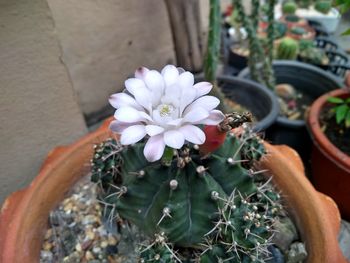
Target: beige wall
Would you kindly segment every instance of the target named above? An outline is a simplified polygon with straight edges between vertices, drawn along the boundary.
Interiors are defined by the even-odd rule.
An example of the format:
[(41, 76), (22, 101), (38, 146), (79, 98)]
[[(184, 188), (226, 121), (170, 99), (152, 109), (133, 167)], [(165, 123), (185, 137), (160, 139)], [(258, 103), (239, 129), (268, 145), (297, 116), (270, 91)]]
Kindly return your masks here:
[(165, 4), (163, 0), (105, 0), (101, 1), (91, 0), (66, 0), (62, 1), (48, 0), (53, 16), (63, 52), (62, 58), (68, 69), (73, 83), (74, 88), (78, 95), (80, 104), (84, 114), (90, 115), (106, 107), (109, 95), (123, 89), (124, 80), (141, 65), (159, 69), (168, 63), (175, 63), (175, 56), (171, 33)]
[(42, 0), (0, 0), (0, 131), (0, 204), (9, 193), (28, 184), (37, 173), (44, 158), (54, 146), (69, 143), (86, 133), (86, 127), (79, 108), (77, 104), (65, 66), (61, 63), (60, 58), (61, 53), (55, 33), (54, 26), (46, 1)]
[[(30, 0), (0, 0), (0, 122), (0, 202), (11, 192), (28, 184), (37, 173), (44, 158), (51, 149), (58, 145), (70, 143), (87, 132), (81, 111), (89, 117), (108, 108), (107, 100), (110, 94), (122, 89), (124, 80), (138, 67), (142, 65), (159, 69), (168, 63), (176, 63), (170, 26), (164, 0)], [(208, 1), (200, 0), (204, 35), (207, 30), (208, 18)]]

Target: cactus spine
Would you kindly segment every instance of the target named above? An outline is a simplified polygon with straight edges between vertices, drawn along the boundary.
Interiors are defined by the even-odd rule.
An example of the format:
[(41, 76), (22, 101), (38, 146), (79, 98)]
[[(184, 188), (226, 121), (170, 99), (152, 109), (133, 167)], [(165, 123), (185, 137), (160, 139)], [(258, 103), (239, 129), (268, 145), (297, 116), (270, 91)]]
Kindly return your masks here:
[[(132, 146), (122, 147), (116, 140), (109, 140), (96, 146), (92, 166), (92, 181), (98, 183), (101, 191), (100, 196), (110, 220), (121, 217), (134, 224), (151, 238), (150, 244), (140, 249), (141, 262), (177, 262), (189, 259), (199, 262), (215, 262), (215, 259), (227, 260), (233, 259), (229, 262), (245, 262), (252, 259), (263, 263), (272, 233), (272, 224), (280, 206), (278, 202), (279, 196), (264, 183), (257, 182), (256, 175), (261, 171), (255, 171), (252, 164), (261, 158), (265, 151), (258, 137), (247, 128), (240, 135), (226, 134), (226, 130), (231, 130), (232, 124), (242, 122), (244, 116), (231, 115), (221, 126), (221, 133), (225, 135), (224, 143), (213, 152), (202, 156), (200, 147), (190, 144), (175, 152), (168, 162), (160, 161), (148, 164), (143, 155), (144, 143), (140, 142)], [(212, 137), (209, 131), (206, 136), (209, 141), (216, 138), (216, 134)], [(191, 251), (190, 254), (174, 252), (180, 248), (185, 251)]]
[(282, 59), (293, 60), (297, 58), (298, 52), (298, 42), (292, 38), (286, 37), (282, 39), (278, 46), (277, 51), (277, 56), (276, 54), (277, 59)]

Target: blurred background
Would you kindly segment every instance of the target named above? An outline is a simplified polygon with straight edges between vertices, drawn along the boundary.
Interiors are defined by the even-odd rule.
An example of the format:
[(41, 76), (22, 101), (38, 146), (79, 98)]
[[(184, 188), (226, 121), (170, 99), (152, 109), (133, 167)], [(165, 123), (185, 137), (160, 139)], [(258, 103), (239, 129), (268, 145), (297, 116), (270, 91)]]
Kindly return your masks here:
[[(194, 72), (201, 72), (207, 38), (209, 5), (208, 1), (190, 0), (144, 0), (106, 0), (102, 1), (90, 0), (31, 0), (0, 0), (0, 83), (1, 87), (0, 106), (0, 178), (1, 182), (0, 195), (0, 204), (9, 193), (28, 184), (37, 174), (44, 159), (55, 146), (71, 143), (95, 127), (100, 121), (113, 113), (113, 109), (108, 105), (108, 96), (123, 89), (123, 83), (140, 65), (160, 70), (165, 64), (176, 64)], [(349, 15), (344, 15), (335, 35), (345, 50), (350, 50), (349, 37), (339, 38), (340, 33), (349, 27)], [(231, 1), (221, 1), (222, 11), (226, 10)]]

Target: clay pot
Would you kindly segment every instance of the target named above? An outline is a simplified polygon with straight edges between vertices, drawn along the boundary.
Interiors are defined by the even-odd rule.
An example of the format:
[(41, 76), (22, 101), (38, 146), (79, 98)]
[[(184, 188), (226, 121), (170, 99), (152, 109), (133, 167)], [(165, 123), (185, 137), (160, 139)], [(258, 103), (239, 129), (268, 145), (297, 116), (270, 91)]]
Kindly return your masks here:
[[(39, 262), (40, 250), (50, 211), (55, 208), (76, 181), (87, 173), (89, 168), (88, 164), (92, 154), (92, 145), (102, 141), (111, 135), (107, 127), (110, 120), (107, 120), (105, 124), (97, 131), (86, 136), (77, 142), (69, 146), (56, 148), (49, 156), (45, 162), (39, 174), (28, 188), (14, 193), (8, 197), (2, 208), (0, 216), (0, 262), (5, 263)], [(308, 262), (317, 263), (339, 263), (346, 262), (338, 246), (337, 239), (340, 222), (339, 213), (335, 204), (331, 199), (315, 191), (304, 175), (302, 163), (295, 151), (285, 146), (272, 146), (266, 143), (268, 154), (261, 163), (262, 167), (271, 170), (275, 182), (285, 197), (288, 209), (295, 218), (309, 252)]]
[(310, 134), (313, 139), (312, 160), (312, 177), (315, 187), (333, 198), (339, 206), (342, 215), (345, 219), (350, 220), (350, 156), (349, 156), (341, 151), (333, 144), (332, 144), (321, 130), (319, 119), (321, 110), (327, 103), (327, 99), (329, 96), (345, 98), (350, 97), (350, 93), (349, 90), (343, 89), (339, 89), (327, 93), (320, 97), (312, 104), (308, 118), (308, 126)]

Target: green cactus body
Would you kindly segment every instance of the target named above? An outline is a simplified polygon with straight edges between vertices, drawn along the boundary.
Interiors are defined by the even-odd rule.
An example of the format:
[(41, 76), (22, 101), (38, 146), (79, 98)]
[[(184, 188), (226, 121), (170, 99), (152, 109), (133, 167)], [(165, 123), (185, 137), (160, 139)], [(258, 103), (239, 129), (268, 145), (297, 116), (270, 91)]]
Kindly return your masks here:
[[(152, 163), (147, 162), (143, 154), (144, 142), (123, 148), (116, 140), (109, 140), (96, 146), (92, 166), (92, 181), (99, 183), (101, 201), (105, 206), (106, 216), (112, 221), (116, 218), (125, 219), (134, 224), (153, 240), (140, 249), (141, 262), (194, 262), (214, 262), (218, 259), (229, 259), (233, 262), (250, 262), (253, 258), (257, 262), (263, 262), (271, 236), (271, 229), (276, 212), (279, 208), (278, 195), (270, 189), (266, 189), (256, 181), (256, 173), (252, 168), (253, 160), (259, 160), (266, 151), (256, 135), (250, 132), (245, 132), (239, 138), (232, 134), (226, 136), (225, 142), (215, 152), (201, 157), (198, 146), (188, 145), (177, 151), (172, 158)], [(187, 251), (184, 255), (176, 255), (175, 248)], [(262, 258), (255, 258), (258, 254)]]
[(331, 10), (332, 6), (332, 2), (330, 1), (320, 0), (322, 1), (316, 1), (314, 5), (315, 10), (316, 10), (324, 14), (330, 13), (328, 12)]
[(302, 27), (295, 26), (294, 28), (293, 26), (290, 30), (291, 33), (296, 35), (300, 36), (306, 33), (307, 33), (306, 29)]
[(300, 21), (300, 19), (297, 15), (291, 14), (287, 15), (286, 14), (285, 20), (288, 22), (292, 22), (296, 23), (296, 22)]
[(297, 4), (293, 1), (288, 1), (284, 3), (282, 7), (282, 12), (285, 14), (293, 14), (295, 13), (297, 8)]
[(297, 58), (298, 52), (298, 42), (292, 38), (286, 37), (287, 38), (283, 38), (279, 44), (277, 50), (277, 55), (276, 53), (277, 59), (282, 59), (293, 60)]
[(297, 3), (299, 7), (304, 8), (310, 8), (308, 7), (312, 4), (313, 0), (297, 0)]
[[(169, 166), (161, 163), (148, 163), (143, 155), (143, 144), (138, 144), (132, 147), (126, 147), (120, 154), (123, 164), (121, 168), (122, 185), (107, 189), (107, 195), (104, 199), (105, 203), (114, 204), (121, 217), (129, 220), (151, 235), (158, 232), (164, 232), (170, 242), (183, 246), (189, 246), (202, 241), (203, 237), (211, 228), (217, 212), (218, 206), (217, 202), (212, 200), (211, 193), (217, 193), (223, 198), (227, 197), (236, 188), (242, 192), (248, 194), (252, 193), (255, 189), (252, 177), (239, 163), (232, 165), (228, 164), (228, 158), (234, 158), (233, 162), (240, 160), (241, 156), (236, 154), (239, 150), (238, 141), (233, 137), (228, 137), (226, 143), (206, 160), (201, 160), (198, 152), (192, 148), (190, 152), (191, 160), (182, 168), (178, 168), (178, 163), (174, 159)], [(120, 188), (120, 194), (112, 194)], [(202, 167), (206, 166), (207, 170), (201, 171)]]

